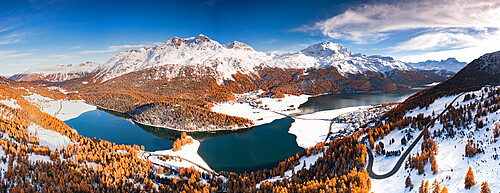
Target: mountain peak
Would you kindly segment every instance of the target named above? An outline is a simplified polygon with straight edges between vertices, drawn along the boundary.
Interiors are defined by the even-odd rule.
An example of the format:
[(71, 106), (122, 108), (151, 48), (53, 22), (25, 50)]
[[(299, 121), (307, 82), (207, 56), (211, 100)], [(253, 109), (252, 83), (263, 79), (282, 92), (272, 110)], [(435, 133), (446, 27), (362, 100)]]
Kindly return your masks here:
[(232, 41), (234, 42), (230, 42), (223, 45), (225, 48), (237, 50), (254, 51), (254, 49), (250, 46), (244, 43), (237, 41)]
[(303, 50), (301, 52), (306, 55), (318, 55), (323, 56), (340, 55), (344, 55), (348, 56), (352, 54), (349, 50), (344, 47), (339, 43), (325, 42), (321, 42), (323, 43), (318, 43), (310, 46)]
[(496, 51), (498, 52), (489, 53), (485, 54), (478, 59), (483, 61), (479, 63), (479, 66), (478, 66), (481, 71), (486, 72), (492, 74), (500, 74), (500, 51)]
[(212, 41), (210, 38), (202, 34), (199, 34), (195, 39), (195, 43), (200, 44), (198, 43), (208, 42)]

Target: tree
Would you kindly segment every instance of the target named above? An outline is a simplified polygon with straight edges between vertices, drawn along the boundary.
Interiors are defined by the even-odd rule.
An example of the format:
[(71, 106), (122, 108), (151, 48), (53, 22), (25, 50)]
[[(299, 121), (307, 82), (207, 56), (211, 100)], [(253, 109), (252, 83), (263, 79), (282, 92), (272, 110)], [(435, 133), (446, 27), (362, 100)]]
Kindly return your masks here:
[(491, 193), (491, 191), (487, 182), (482, 182), (481, 187), (481, 191), (479, 192), (484, 193)]
[(431, 168), (433, 172), (433, 174), (437, 174), (438, 172), (438, 167), (435, 157), (433, 160), (432, 158), (431, 164)]
[(500, 136), (500, 124), (496, 123), (495, 122), (495, 127), (493, 131), (494, 138), (496, 138)]
[(448, 193), (448, 191), (446, 187), (447, 186), (444, 186), (441, 191), (440, 193)]
[(379, 144), (376, 144), (375, 149), (376, 155), (381, 155), (382, 152), (381, 147)]
[(474, 179), (474, 175), (471, 167), (469, 165), (469, 169), (465, 177), (465, 188), (468, 189), (472, 188), (475, 184), (476, 183)]
[(419, 189), (419, 193), (429, 193), (429, 183), (426, 179), (425, 183), (424, 180), (422, 180), (421, 185)]
[(405, 188), (410, 188), (411, 191), (413, 185), (413, 183), (412, 185), (410, 176), (407, 176), (405, 183)]
[(440, 189), (441, 189), (438, 181), (436, 180), (438, 179), (436, 179), (433, 184), (433, 189), (432, 193), (440, 193)]

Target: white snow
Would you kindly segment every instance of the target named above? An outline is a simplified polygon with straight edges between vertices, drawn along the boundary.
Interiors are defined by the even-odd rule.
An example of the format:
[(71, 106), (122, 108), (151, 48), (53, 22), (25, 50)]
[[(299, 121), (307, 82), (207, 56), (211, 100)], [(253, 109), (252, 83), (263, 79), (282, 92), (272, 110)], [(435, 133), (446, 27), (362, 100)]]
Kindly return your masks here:
[(191, 68), (195, 74), (214, 76), (219, 84), (228, 79), (232, 79), (232, 75), (240, 72), (246, 74), (251, 73), (258, 74), (258, 69), (269, 67), (274, 68), (288, 68), (307, 69), (312, 68), (335, 67), (341, 74), (354, 73), (362, 73), (368, 71), (387, 73), (393, 70), (411, 70), (411, 67), (402, 62), (389, 57), (377, 56), (368, 56), (361, 54), (355, 54), (337, 43), (325, 42), (312, 45), (298, 52), (282, 54), (260, 52), (243, 43), (235, 41), (222, 45), (218, 42), (201, 35), (183, 39), (175, 37), (167, 41), (153, 46), (127, 50), (120, 52), (101, 65), (93, 63), (87, 63), (75, 65), (62, 65), (32, 69), (12, 77), (16, 79), (29, 79), (33, 76), (50, 81), (61, 81), (79, 77), (89, 73), (96, 73), (99, 78), (94, 81), (104, 81), (132, 72), (150, 68), (162, 66), (168, 68), (161, 78), (171, 78), (182, 74), (186, 68)]
[(215, 104), (211, 109), (212, 111), (228, 115), (246, 118), (254, 121), (255, 126), (266, 124), (278, 119), (284, 118), (286, 114), (287, 115), (299, 112), (298, 107), (307, 101), (310, 95), (302, 95), (298, 96), (292, 95), (285, 95), (285, 97), (280, 99), (267, 98), (258, 98), (258, 95), (262, 94), (263, 90), (260, 90), (255, 92), (238, 95), (236, 95), (236, 100), (232, 101)]
[(51, 161), (49, 156), (38, 155), (31, 153), (33, 154), (29, 154), (29, 159), (31, 162), (35, 162), (39, 161), (44, 162), (52, 162), (52, 159)]
[(35, 93), (31, 93), (33, 94), (24, 97), (24, 98), (40, 108), (40, 110), (48, 114), (64, 121), (72, 119), (77, 117), (85, 112), (91, 111), (96, 109), (96, 107), (88, 104), (83, 100), (56, 100), (46, 97), (40, 95)]
[(425, 70), (444, 70), (453, 72), (457, 72), (467, 65), (467, 63), (465, 62), (460, 62), (458, 61), (454, 58), (447, 58), (449, 59), (439, 61), (431, 60), (415, 63), (406, 63), (416, 69)]
[(64, 136), (59, 133), (55, 131), (45, 129), (37, 125), (32, 125), (27, 128), (27, 129), (30, 134), (39, 138), (39, 145), (42, 146), (47, 146), (51, 151), (55, 151), (57, 147), (59, 149), (69, 144), (72, 144), (72, 141), (66, 136)]
[[(182, 146), (181, 150), (177, 151), (173, 151), (172, 149), (167, 150), (163, 150), (152, 152), (150, 153), (154, 155), (156, 154), (175, 157), (178, 156), (182, 158), (193, 162), (211, 171), (213, 171), (204, 160), (199, 156), (197, 152), (200, 145), (200, 142), (194, 139), (193, 138), (193, 143), (183, 146)], [(148, 159), (152, 162), (161, 165), (169, 166), (177, 168), (182, 167), (188, 168), (193, 167), (197, 168), (200, 171), (206, 171), (187, 161), (182, 161), (176, 160), (168, 161), (170, 160), (164, 161), (160, 160), (157, 156), (150, 156)]]
[[(500, 143), (498, 139), (494, 140), (493, 135), (493, 129), (496, 123), (500, 124), (500, 110), (481, 117), (485, 122), (486, 126), (482, 128), (476, 128), (475, 124), (471, 123), (468, 127), (460, 128), (455, 128), (457, 135), (453, 138), (434, 138), (438, 146), (438, 153), (436, 156), (438, 167), (438, 173), (433, 176), (429, 163), (425, 164), (425, 175), (418, 175), (416, 170), (404, 169), (404, 164), (395, 175), (381, 180), (371, 179), (372, 185), (371, 191), (376, 192), (417, 192), (422, 180), (428, 180), (431, 188), (435, 178), (439, 181), (441, 187), (446, 186), (449, 192), (479, 192), (482, 182), (487, 181), (492, 192), (498, 192), (500, 189), (500, 171), (499, 162), (492, 157), (498, 155), (500, 150)], [(392, 157), (376, 156), (374, 164), (374, 173), (381, 174), (388, 172), (392, 168), (399, 157), (397, 156)], [(406, 116), (415, 116), (419, 113), (423, 113), (430, 116), (433, 110), (437, 113), (443, 110), (444, 105), (452, 100), (454, 96), (438, 98), (434, 103), (430, 105), (428, 110), (420, 109), (412, 112), (408, 112)], [(386, 150), (395, 150), (402, 147), (399, 142), (402, 136), (401, 131), (393, 131), (383, 139)], [(484, 149), (485, 153), (480, 153), (471, 158), (465, 157), (465, 146), (468, 140), (472, 140), (477, 144)], [(476, 184), (472, 189), (466, 190), (464, 187), (464, 179), (470, 165), (473, 168)], [(405, 189), (405, 179), (409, 174), (414, 185), (413, 190)], [(464, 93), (454, 104), (455, 107), (469, 103), (475, 99), (463, 102)], [(434, 127), (428, 128), (431, 133), (435, 130), (442, 129), (443, 125), (437, 121)], [(411, 154), (421, 153), (420, 148), (421, 140), (412, 151)], [(474, 93), (479, 101), (483, 92), (479, 90), (468, 93), (470, 94)], [(396, 142), (392, 145), (388, 145), (388, 140), (394, 138)], [(418, 130), (412, 134), (416, 137)], [(451, 180), (446, 177), (451, 175)], [(473, 116), (477, 111), (473, 111)]]
[[(313, 165), (314, 165), (319, 158), (323, 156), (323, 152), (319, 152), (318, 154), (311, 155), (308, 157), (304, 156), (299, 159), (300, 164), (299, 164), (293, 168), (295, 172), (300, 170), (304, 168), (304, 169), (308, 169)], [(292, 170), (287, 170), (285, 173), (284, 177), (278, 176), (264, 180), (257, 184), (256, 187), (259, 188), (262, 182), (274, 182), (278, 180), (282, 180), (286, 178), (290, 178), (293, 175)], [(305, 166), (304, 164), (305, 162)]]
[(6, 100), (8, 99), (6, 99), (0, 100), (0, 103), (5, 105), (14, 109), (18, 108), (22, 108), (17, 104), (17, 101), (16, 100), (11, 98), (11, 99)]
[(16, 80), (24, 80), (29, 81), (34, 78), (52, 82), (56, 82), (68, 80), (78, 78), (88, 74), (94, 71), (100, 64), (91, 62), (87, 62), (85, 63), (75, 64), (61, 65), (61, 64), (50, 66), (44, 66), (30, 69), (20, 74), (14, 75), (12, 78)]
[[(316, 145), (316, 144), (325, 140), (329, 131), (329, 127), (332, 119), (342, 114), (351, 112), (365, 108), (371, 107), (369, 106), (358, 106), (354, 107), (348, 107), (339, 109), (323, 111), (318, 112), (310, 114), (303, 115), (296, 117), (289, 130), (289, 133), (298, 136), (296, 140), (299, 147), (306, 148), (311, 147)], [(333, 133), (346, 128), (350, 125), (346, 123), (333, 123), (332, 128), (332, 133)]]

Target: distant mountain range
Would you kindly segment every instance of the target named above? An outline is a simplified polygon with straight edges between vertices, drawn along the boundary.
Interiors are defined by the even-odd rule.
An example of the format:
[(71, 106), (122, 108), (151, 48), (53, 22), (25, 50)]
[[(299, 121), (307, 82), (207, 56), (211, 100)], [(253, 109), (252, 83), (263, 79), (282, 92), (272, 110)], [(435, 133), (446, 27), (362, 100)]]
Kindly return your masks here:
[[(257, 74), (260, 69), (269, 68), (294, 69), (327, 68), (336, 68), (339, 73), (344, 76), (363, 73), (369, 71), (377, 73), (386, 78), (394, 71), (444, 70), (454, 72), (466, 65), (453, 59), (438, 61), (429, 61), (417, 63), (405, 63), (390, 57), (376, 56), (367, 56), (359, 53), (355, 54), (345, 48), (341, 44), (326, 42), (315, 44), (295, 53), (289, 53), (280, 55), (255, 51), (252, 47), (237, 41), (221, 44), (203, 35), (184, 39), (175, 37), (165, 42), (149, 47), (126, 50), (117, 54), (104, 64), (99, 64), (90, 62), (79, 64), (59, 65), (35, 68), (11, 77), (12, 80), (35, 81), (40, 80), (52, 82), (58, 82), (70, 80), (91, 74), (95, 75), (94, 81), (104, 81), (115, 78), (128, 73), (156, 67), (165, 66), (170, 70), (165, 74), (166, 78), (172, 78), (181, 74), (184, 68), (189, 67), (196, 75), (207, 75), (213, 77), (220, 83), (227, 79), (233, 79), (232, 75), (240, 72), (244, 74), (252, 73)], [(437, 73), (448, 77), (451, 73)]]
[(121, 51), (104, 64), (90, 63), (62, 65), (32, 69), (21, 74), (13, 75), (11, 79), (22, 81), (28, 81), (47, 86), (58, 86), (70, 91), (78, 91), (76, 95), (96, 106), (128, 114), (138, 123), (188, 131), (203, 131), (252, 127), (252, 121), (239, 117), (234, 117), (216, 113), (210, 110), (212, 104), (236, 99), (234, 95), (260, 90), (264, 91), (262, 96), (280, 98), (288, 94), (298, 95), (303, 94), (315, 95), (333, 93), (363, 92), (377, 90), (389, 90), (443, 81), (455, 73), (441, 73), (436, 71), (443, 62), (429, 62), (428, 66), (435, 66), (430, 70), (405, 63), (390, 57), (378, 56), (369, 56), (358, 53), (353, 53), (340, 44), (327, 42), (315, 44), (295, 53), (277, 54), (260, 52), (245, 44), (237, 41), (221, 44), (203, 35), (184, 39), (175, 37), (165, 42), (153, 46)]
[(446, 76), (451, 76), (459, 71), (467, 65), (467, 63), (458, 61), (454, 58), (447, 58), (449, 59), (438, 61), (432, 60), (428, 60), (423, 62), (413, 63), (407, 63), (407, 66), (408, 65), (415, 69), (424, 70), (428, 70), (433, 71), (441, 75)]

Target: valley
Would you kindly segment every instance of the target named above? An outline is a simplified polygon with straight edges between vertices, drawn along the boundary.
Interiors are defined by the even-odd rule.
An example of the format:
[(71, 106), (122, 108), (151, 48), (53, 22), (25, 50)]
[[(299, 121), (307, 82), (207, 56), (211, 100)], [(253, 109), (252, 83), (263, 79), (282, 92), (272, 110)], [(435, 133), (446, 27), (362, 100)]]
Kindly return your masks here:
[[(129, 114), (133, 121), (140, 124), (185, 132), (231, 130), (243, 129), (269, 122), (271, 119), (262, 120), (250, 119), (237, 114), (225, 112), (219, 104), (239, 103), (243, 96), (261, 100), (272, 100), (268, 98), (285, 100), (300, 96), (291, 108), (283, 107), (292, 111), (280, 111), (283, 115), (290, 114), (308, 96), (341, 93), (350, 93), (393, 90), (444, 81), (449, 75), (439, 75), (434, 72), (419, 69), (390, 57), (375, 56), (367, 56), (360, 53), (353, 53), (340, 44), (325, 42), (312, 45), (298, 52), (279, 55), (275, 54), (260, 52), (241, 42), (231, 42), (223, 45), (203, 35), (183, 39), (176, 37), (154, 46), (122, 51), (103, 64), (85, 63), (78, 65), (68, 65), (57, 71), (58, 66), (29, 70), (24, 73), (12, 76), (11, 79), (18, 81), (29, 81), (39, 85), (59, 87), (70, 92), (69, 97), (80, 98), (95, 106), (122, 113)], [(265, 103), (261, 108), (267, 108)], [(437, 62), (430, 65), (442, 64)]]

